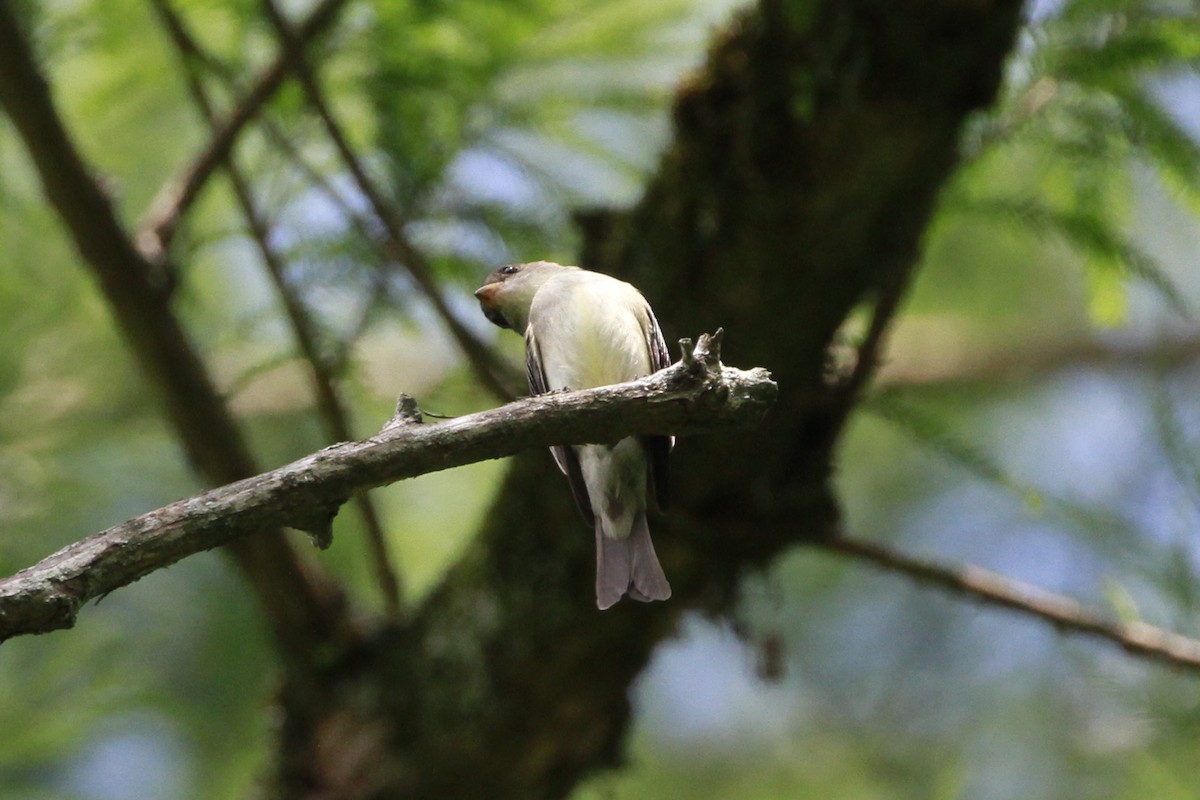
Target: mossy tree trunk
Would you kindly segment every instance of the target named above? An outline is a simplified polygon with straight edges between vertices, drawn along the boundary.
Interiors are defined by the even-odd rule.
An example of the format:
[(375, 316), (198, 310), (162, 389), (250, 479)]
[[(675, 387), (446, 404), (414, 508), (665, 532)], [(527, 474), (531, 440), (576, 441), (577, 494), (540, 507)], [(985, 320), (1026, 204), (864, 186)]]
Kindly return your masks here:
[(863, 303), (876, 303), (885, 319), (908, 281), (940, 188), (957, 163), (957, 144), (970, 114), (992, 103), (1021, 18), (1018, 0), (762, 0), (714, 39), (706, 64), (680, 87), (673, 111), (674, 136), (656, 177), (635, 209), (581, 215), (585, 243), (580, 263), (632, 279), (649, 297), (670, 338), (725, 327), (728, 362), (769, 367), (782, 390), (775, 409), (759, 430), (683, 440), (673, 456), (673, 509), (651, 523), (675, 595), (669, 602), (596, 611), (592, 595), (592, 536), (579, 522), (566, 486), (545, 452), (518, 458), (478, 540), (406, 625), (373, 633), (317, 670), (293, 670), (286, 685), (276, 790), (285, 797), (562, 797), (594, 770), (619, 764), (630, 719), (628, 689), (658, 643), (672, 635), (686, 610), (720, 614), (734, 607), (738, 579), (798, 543), (836, 531), (838, 509), (829, 489), (832, 449), (858, 394), (859, 378), (829, 375), (827, 349), (848, 315)]

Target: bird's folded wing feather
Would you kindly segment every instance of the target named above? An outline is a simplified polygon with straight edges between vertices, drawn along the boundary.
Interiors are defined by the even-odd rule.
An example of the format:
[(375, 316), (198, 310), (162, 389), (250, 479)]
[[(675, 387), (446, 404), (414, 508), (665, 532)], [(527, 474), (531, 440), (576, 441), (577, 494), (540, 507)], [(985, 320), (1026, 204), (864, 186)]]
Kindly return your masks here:
[[(669, 454), (674, 445), (675, 436), (651, 436), (644, 439), (649, 461), (653, 494), (660, 510), (666, 510), (669, 498)], [(648, 303), (645, 308), (646, 316), (645, 331), (650, 358), (651, 370), (656, 372), (671, 365), (670, 355), (659, 325)]]
[[(557, 466), (566, 476), (576, 503), (582, 515), (589, 526), (594, 526), (595, 518), (577, 454), (571, 447), (558, 445), (549, 447)], [(541, 359), (541, 352), (531, 325), (525, 332), (525, 347), (527, 380), (532, 395), (544, 394), (549, 391)]]

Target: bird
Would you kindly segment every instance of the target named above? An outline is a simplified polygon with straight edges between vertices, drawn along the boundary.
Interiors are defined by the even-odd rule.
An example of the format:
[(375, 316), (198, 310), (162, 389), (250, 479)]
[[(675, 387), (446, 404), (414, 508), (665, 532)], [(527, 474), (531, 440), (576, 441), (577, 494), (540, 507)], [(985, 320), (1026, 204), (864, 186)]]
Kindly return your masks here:
[[(489, 274), (475, 294), (488, 321), (524, 335), (527, 379), (532, 395), (558, 390), (592, 388), (637, 379), (667, 367), (671, 362), (662, 333), (649, 303), (633, 285), (602, 273), (546, 261), (502, 265)], [(596, 604), (603, 611), (625, 596), (645, 602), (669, 599), (672, 592), (651, 541), (646, 513), (649, 494), (662, 509), (667, 503), (668, 458), (673, 436), (628, 437), (615, 443), (551, 447), (553, 458), (566, 476), (578, 508), (594, 531), (596, 548)]]

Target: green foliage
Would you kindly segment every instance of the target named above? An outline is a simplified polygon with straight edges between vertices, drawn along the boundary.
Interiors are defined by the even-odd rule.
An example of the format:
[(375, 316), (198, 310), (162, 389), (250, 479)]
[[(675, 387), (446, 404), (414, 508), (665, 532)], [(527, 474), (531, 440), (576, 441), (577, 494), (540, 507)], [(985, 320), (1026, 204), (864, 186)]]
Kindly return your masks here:
[[(1193, 682), (1074, 649), (1039, 629), (953, 605), (896, 581), (802, 552), (761, 579), (767, 599), (747, 600), (748, 628), (778, 632), (788, 677), (745, 730), (729, 724), (710, 739), (678, 722), (679, 708), (643, 715), (632, 768), (581, 787), (578, 797), (1191, 797), (1199, 719)], [(463, 318), (478, 321), (463, 285), (506, 258), (574, 257), (573, 210), (632, 201), (654, 168), (672, 88), (729, 2), (405, 0), (351, 4), (340, 26), (311, 52), (339, 122), (447, 286), (446, 295)], [(1004, 99), (965, 139), (966, 164), (947, 191), (886, 370), (907, 358), (930, 370), (1003, 350), (1031, 353), (1142, 319), (1133, 280), (1153, 287), (1161, 326), (1181, 324), (1194, 307), (1198, 281), (1166, 265), (1162, 249), (1135, 221), (1148, 174), (1191, 214), (1200, 213), (1200, 147), (1168, 105), (1166, 87), (1200, 60), (1200, 13), (1194, 3), (1076, 0), (1031, 23), (1010, 69)], [(1135, 424), (1144, 449), (1112, 451), (1138, 461), (1097, 466), (1059, 451), (1070, 414), (1051, 415), (1047, 395), (1070, 397), (1082, 416), (1096, 399), (1038, 376), (997, 381), (986, 375), (970, 390), (882, 392), (865, 406), (842, 449), (839, 487), (854, 531), (999, 561), (1027, 578), (1193, 633), (1200, 600), (1193, 534), (1200, 510), (1194, 381), (1156, 394), (1122, 371), (1110, 376), (1137, 412), (1094, 434), (1108, 440)], [(84, 610), (77, 630), (0, 647), (0, 796), (72, 797), (68, 778), (97, 747), (133, 731), (183, 743), (169, 754), (187, 796), (221, 798), (250, 793), (267, 746), (273, 663), (252, 597), (216, 556), (187, 561)], [(196, 489), (154, 401), (43, 198), (11, 127), (0, 124), (0, 566), (7, 575), (71, 541)], [(458, 415), (489, 403), (410, 281), (377, 251), (361, 199), (295, 86), (288, 87), (236, 149), (288, 264), (285, 280), (315, 319), (320, 348), (335, 364), (358, 436), (375, 431), (404, 390), (429, 410)], [(67, 119), (132, 225), (162, 184), (207, 138), (168, 39), (141, 0), (22, 3)], [(265, 466), (287, 461), (326, 443), (307, 371), (225, 181), (214, 181), (190, 215), (173, 252), (180, 267), (176, 304)], [(375, 494), (410, 597), (419, 597), (469, 543), (504, 465), (493, 463), (429, 476)], [(198, 73), (224, 113), (277, 48), (257, 0), (180, 0), (175, 5), (207, 54)], [(366, 608), (379, 607), (360, 516), (348, 506), (324, 559)], [(1052, 480), (1051, 467), (1103, 479), (1105, 471), (1125, 476), (1102, 499)], [(651, 675), (642, 698), (672, 680), (703, 691), (712, 665), (699, 658), (673, 673)], [(1149, 518), (1157, 476), (1179, 493), (1173, 519)], [(1013, 418), (1054, 421), (1042, 437), (1016, 445)], [(754, 656), (726, 642), (743, 664), (749, 674)], [(509, 337), (506, 354), (519, 364), (520, 340)], [(801, 19), (815, 6), (787, 4)]]
[(1178, 288), (1151, 256), (1126, 236), (1104, 212), (1057, 208), (1042, 204), (1035, 199), (1021, 200), (993, 197), (963, 199), (952, 206), (955, 213), (977, 215), (990, 224), (1004, 224), (1027, 235), (1058, 237), (1085, 259), (1091, 295), (1091, 315), (1094, 321), (1104, 326), (1115, 326), (1126, 322), (1127, 314), (1123, 282), (1129, 278), (1137, 278), (1152, 286), (1175, 311), (1182, 315), (1187, 315), (1187, 304)]
[[(458, 248), (432, 243), (443, 264), (478, 275), (482, 266), (519, 253), (545, 253), (569, 260), (562, 240), (574, 238), (567, 212), (571, 205), (626, 202), (634, 198), (663, 136), (663, 113), (671, 81), (695, 56), (705, 23), (728, 4), (722, 2), (696, 3), (685, 0), (657, 3), (564, 0), (539, 3), (398, 4), (380, 17), (373, 31), (381, 58), (365, 84), (376, 113), (376, 140), (389, 168), (394, 195), (412, 217), (433, 221)], [(467, 183), (455, 169), (468, 157), (491, 173)], [(483, 251), (465, 255), (460, 243), (465, 234), (473, 241), (486, 241)]]
[[(1200, 213), (1200, 144), (1163, 105), (1163, 89), (1174, 78), (1196, 69), (1198, 56), (1195, 32), (1200, 23), (1200, 10), (1192, 3), (1076, 1), (1030, 26), (1018, 55), (1010, 65), (1005, 98), (992, 115), (980, 121), (966, 145), (970, 160), (944, 206), (945, 213), (970, 213), (999, 221), (1009, 219), (1033, 235), (1054, 234), (1073, 249), (1087, 271), (1093, 320), (1105, 325), (1121, 325), (1127, 318), (1121, 285), (1133, 279), (1149, 282), (1181, 315), (1191, 313), (1171, 279), (1153, 257), (1127, 237), (1133, 174), (1148, 166), (1184, 202)], [(975, 176), (1014, 162), (1031, 164), (1034, 169), (996, 193), (996, 182)]]
[(974, 477), (997, 485), (1021, 499), (1031, 512), (1038, 513), (1045, 507), (1045, 497), (1036, 488), (1021, 481), (1004, 468), (982, 447), (957, 434), (951, 429), (947, 419), (947, 409), (943, 408), (931, 413), (927, 405), (915, 404), (896, 394), (879, 394), (868, 401), (863, 410), (876, 415), (890, 423), (933, 452), (947, 459)]

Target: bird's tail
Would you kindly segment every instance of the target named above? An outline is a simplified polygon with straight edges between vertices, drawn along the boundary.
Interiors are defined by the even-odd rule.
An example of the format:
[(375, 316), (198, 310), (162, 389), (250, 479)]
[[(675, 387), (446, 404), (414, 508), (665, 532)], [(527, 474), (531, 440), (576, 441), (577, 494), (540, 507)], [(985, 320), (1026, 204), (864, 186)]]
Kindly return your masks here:
[(635, 513), (631, 533), (625, 538), (612, 538), (604, 534), (599, 514), (595, 523), (596, 552), (597, 556), (596, 587), (597, 606), (602, 610), (610, 607), (626, 594), (636, 600), (644, 602), (668, 599), (671, 594), (671, 589), (659, 562), (650, 537), (645, 510)]

